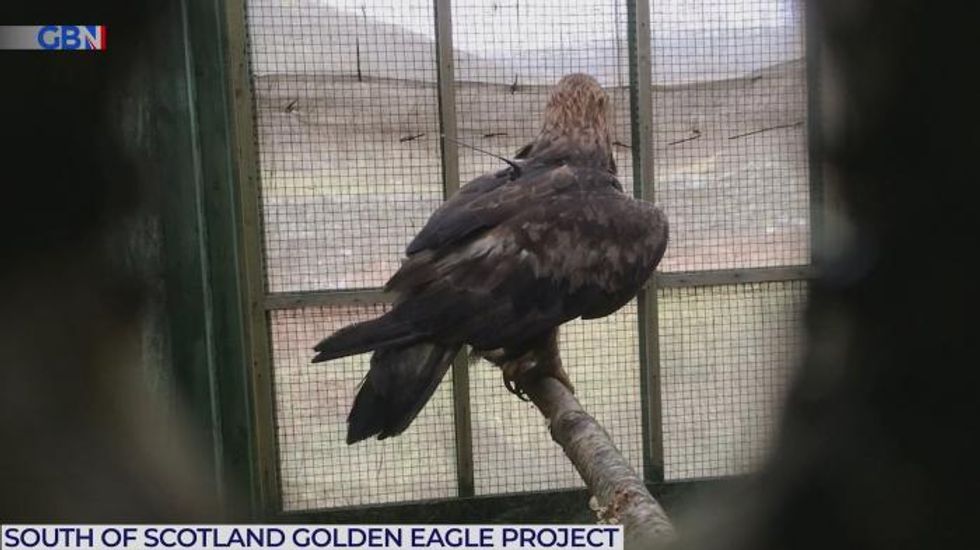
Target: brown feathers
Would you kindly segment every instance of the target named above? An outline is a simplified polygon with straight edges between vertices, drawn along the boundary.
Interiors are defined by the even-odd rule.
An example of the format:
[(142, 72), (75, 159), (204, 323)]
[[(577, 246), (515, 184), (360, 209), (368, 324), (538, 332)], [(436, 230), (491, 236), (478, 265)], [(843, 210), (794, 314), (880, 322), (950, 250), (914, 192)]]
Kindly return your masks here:
[[(373, 349), (375, 353), (369, 377), (358, 396), (351, 415), (349, 442), (373, 435), (396, 435), (414, 418), (444, 374), (455, 351), (465, 344), (478, 351), (502, 350), (499, 360), (509, 365), (518, 358), (558, 365), (556, 349), (553, 361), (543, 354), (561, 324), (579, 317), (594, 318), (610, 314), (632, 299), (650, 276), (665, 251), (668, 223), (656, 206), (627, 196), (615, 176), (607, 124), (608, 98), (596, 81), (588, 75), (572, 74), (559, 81), (545, 109), (541, 132), (532, 144), (520, 152), (520, 166), (487, 174), (469, 183), (437, 210), (405, 250), (408, 257), (385, 287), (398, 295), (391, 310), (380, 318), (340, 330), (317, 345), (318, 358), (329, 359)], [(562, 375), (558, 366), (551, 375)]]
[(609, 108), (608, 96), (595, 79), (586, 74), (577, 73), (564, 76), (555, 87), (545, 108), (543, 123), (538, 138), (517, 156), (531, 158), (563, 160), (615, 172), (610, 135), (607, 120)]

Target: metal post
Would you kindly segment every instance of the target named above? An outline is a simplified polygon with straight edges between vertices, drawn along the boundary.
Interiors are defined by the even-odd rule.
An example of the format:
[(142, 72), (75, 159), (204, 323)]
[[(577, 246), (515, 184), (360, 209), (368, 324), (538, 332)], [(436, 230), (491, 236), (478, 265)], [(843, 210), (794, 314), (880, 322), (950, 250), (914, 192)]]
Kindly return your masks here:
[[(628, 34), (629, 42), (631, 131), (633, 148), (634, 190), (636, 196), (652, 202), (655, 196), (652, 137), (652, 94), (650, 9), (649, 0), (627, 0)], [(657, 292), (657, 282), (655, 274), (637, 299), (640, 365), (641, 378), (640, 382), (642, 411), (644, 476), (646, 482), (662, 482), (664, 477), (661, 389)]]
[[(456, 142), (457, 132), (452, 35), (451, 0), (434, 0), (434, 10), (436, 26), (436, 40), (437, 78), (440, 128), (441, 134), (441, 152), (444, 194), (447, 199), (458, 191), (460, 185), (458, 148)], [(471, 409), (470, 405), (468, 361), (464, 351), (454, 361), (452, 371), (455, 438), (456, 444), (458, 496), (471, 496), (475, 493), (472, 439)]]
[(245, 0), (230, 0), (227, 4), (227, 24), (229, 76), (234, 107), (231, 123), (235, 141), (236, 173), (239, 188), (240, 232), (239, 255), (242, 268), (244, 311), (244, 326), (252, 375), (253, 415), (255, 468), (258, 479), (258, 494), (255, 500), (256, 515), (267, 517), (282, 510), (278, 466), (278, 445), (275, 432), (274, 413), (273, 375), (269, 343), (268, 317), (264, 306), (265, 290), (262, 257), (262, 233), (259, 200), (259, 187), (258, 168), (253, 120), (254, 105), (250, 83), (246, 31)]

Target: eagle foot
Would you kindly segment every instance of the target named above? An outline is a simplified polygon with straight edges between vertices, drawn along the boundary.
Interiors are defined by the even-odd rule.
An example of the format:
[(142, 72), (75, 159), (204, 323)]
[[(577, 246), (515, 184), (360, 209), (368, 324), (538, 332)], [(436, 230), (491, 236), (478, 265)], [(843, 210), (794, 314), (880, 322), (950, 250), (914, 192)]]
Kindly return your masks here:
[(504, 384), (507, 390), (523, 401), (531, 401), (523, 388), (521, 381), (528, 374), (534, 370), (534, 361), (526, 360), (516, 360), (505, 363), (501, 366)]
[(523, 387), (525, 382), (529, 380), (538, 379), (548, 376), (553, 377), (574, 393), (574, 386), (561, 364), (546, 363), (540, 365), (533, 359), (525, 358), (505, 363), (501, 366), (505, 388), (523, 401), (531, 401)]

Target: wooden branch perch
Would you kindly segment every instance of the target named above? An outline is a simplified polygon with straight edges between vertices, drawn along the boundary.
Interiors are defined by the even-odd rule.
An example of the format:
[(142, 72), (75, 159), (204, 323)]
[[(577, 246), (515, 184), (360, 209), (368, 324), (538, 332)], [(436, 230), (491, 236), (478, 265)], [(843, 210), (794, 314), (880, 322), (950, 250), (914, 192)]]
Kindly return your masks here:
[(667, 543), (675, 538), (674, 529), (664, 510), (648, 491), (642, 480), (627, 462), (602, 426), (584, 410), (579, 402), (569, 390), (554, 378), (548, 376), (522, 382), (523, 389), (549, 422), (552, 439), (561, 446), (604, 511), (601, 517), (624, 526), (625, 548), (649, 548)]

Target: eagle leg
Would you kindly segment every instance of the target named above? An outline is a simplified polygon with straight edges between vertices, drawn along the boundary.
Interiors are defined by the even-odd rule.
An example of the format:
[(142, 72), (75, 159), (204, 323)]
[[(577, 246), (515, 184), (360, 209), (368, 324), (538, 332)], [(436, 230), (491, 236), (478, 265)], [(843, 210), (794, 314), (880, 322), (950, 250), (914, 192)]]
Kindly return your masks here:
[(560, 382), (573, 393), (575, 392), (574, 387), (568, 375), (563, 366), (558, 346), (558, 328), (554, 328), (547, 336), (540, 345), (534, 348), (533, 352), (537, 357), (536, 363), (541, 374), (553, 377)]
[(576, 391), (567, 373), (563, 367), (559, 358), (556, 365), (546, 374), (556, 379), (573, 393)]
[(558, 349), (556, 329), (550, 333), (528, 352), (516, 359), (497, 363), (502, 369), (505, 387), (524, 401), (529, 400), (523, 386), (530, 376), (536, 379), (547, 376), (553, 377), (574, 393), (574, 387), (567, 373), (564, 369)]

